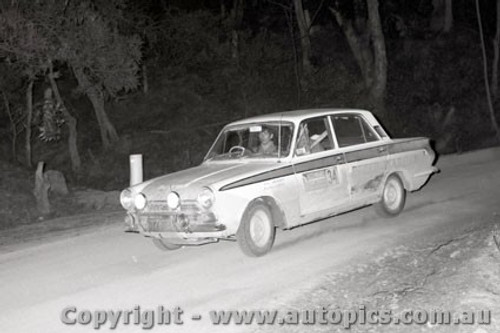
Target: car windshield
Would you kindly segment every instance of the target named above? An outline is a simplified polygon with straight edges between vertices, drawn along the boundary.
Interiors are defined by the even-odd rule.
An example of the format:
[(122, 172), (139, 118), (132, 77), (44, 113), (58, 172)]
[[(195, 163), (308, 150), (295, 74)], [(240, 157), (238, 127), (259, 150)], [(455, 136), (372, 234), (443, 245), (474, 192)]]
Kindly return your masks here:
[(277, 122), (265, 122), (237, 125), (226, 128), (221, 132), (216, 141), (207, 155), (205, 160), (224, 160), (246, 158), (274, 158), (285, 157), (289, 155), (293, 129), (293, 123), (275, 121)]

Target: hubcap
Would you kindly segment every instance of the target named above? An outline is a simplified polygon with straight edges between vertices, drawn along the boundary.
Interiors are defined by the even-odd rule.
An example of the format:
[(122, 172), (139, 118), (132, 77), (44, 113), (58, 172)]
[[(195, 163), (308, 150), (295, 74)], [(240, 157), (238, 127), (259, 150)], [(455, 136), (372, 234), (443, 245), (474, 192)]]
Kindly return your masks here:
[(398, 208), (401, 198), (402, 194), (398, 183), (394, 180), (390, 180), (387, 184), (384, 194), (384, 200), (386, 204), (389, 209), (394, 210)]
[(269, 239), (271, 234), (271, 228), (270, 221), (268, 216), (265, 212), (261, 211), (256, 211), (253, 215), (250, 222), (250, 236), (253, 241), (257, 246), (261, 247), (265, 246)]

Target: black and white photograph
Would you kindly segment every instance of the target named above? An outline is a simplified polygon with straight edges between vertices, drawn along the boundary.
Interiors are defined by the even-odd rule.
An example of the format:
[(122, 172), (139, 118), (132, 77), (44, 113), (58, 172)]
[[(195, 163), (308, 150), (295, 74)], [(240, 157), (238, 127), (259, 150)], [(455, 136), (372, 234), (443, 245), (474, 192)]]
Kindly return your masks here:
[(500, 0), (0, 0), (0, 333), (143, 332), (260, 333), (399, 333), (500, 333)]

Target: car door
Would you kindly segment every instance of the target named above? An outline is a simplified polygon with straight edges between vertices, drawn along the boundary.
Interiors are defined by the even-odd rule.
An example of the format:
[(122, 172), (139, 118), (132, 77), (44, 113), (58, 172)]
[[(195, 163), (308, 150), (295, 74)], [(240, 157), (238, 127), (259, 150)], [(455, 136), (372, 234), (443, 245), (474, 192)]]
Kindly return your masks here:
[(292, 163), (299, 187), (298, 189), (300, 208), (300, 213), (302, 217), (331, 212), (347, 202), (349, 198), (345, 168), (345, 161), (342, 153), (337, 152), (335, 142), (333, 138), (331, 123), (327, 116), (307, 119), (301, 122), (297, 131), (295, 143), (294, 155)]
[(339, 114), (330, 116), (340, 150), (343, 151), (347, 168), (348, 192), (351, 198), (351, 203), (355, 205), (359, 205), (371, 203), (378, 197), (382, 190), (383, 182), (386, 177), (388, 158), (388, 151), (386, 143), (381, 139), (377, 133), (360, 114), (352, 113), (354, 114)]

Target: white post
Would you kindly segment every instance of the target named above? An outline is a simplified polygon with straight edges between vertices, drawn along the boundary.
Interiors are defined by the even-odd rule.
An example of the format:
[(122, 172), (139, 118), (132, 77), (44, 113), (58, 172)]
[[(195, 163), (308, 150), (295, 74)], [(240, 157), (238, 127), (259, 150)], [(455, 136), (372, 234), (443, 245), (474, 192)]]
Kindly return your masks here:
[(132, 154), (134, 155), (130, 155), (130, 186), (132, 186), (143, 182), (143, 171), (142, 154)]

